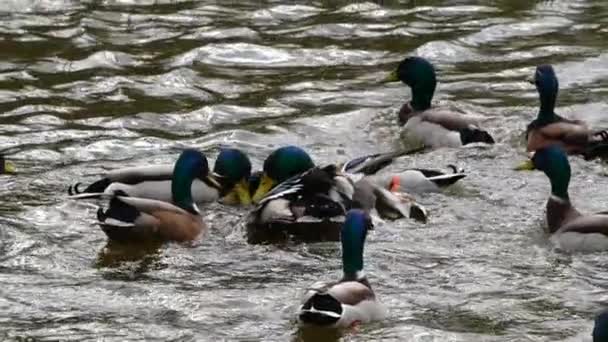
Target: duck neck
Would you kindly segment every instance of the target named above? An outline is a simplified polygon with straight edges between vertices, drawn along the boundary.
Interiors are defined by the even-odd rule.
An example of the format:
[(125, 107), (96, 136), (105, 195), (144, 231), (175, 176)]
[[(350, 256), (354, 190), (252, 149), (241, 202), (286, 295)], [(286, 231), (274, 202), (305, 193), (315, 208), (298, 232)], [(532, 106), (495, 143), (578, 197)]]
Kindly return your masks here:
[(556, 118), (554, 113), (556, 98), (556, 94), (544, 94), (540, 93), (540, 110), (538, 114), (538, 120), (545, 122), (551, 122)]
[(430, 86), (422, 87), (417, 86), (411, 87), (412, 95), (412, 100), (410, 101), (410, 105), (414, 110), (419, 111), (423, 111), (428, 109), (431, 107), (431, 103), (435, 89), (435, 85)]
[(565, 201), (569, 201), (569, 197), (568, 190), (570, 177), (569, 173), (563, 172), (559, 172), (554, 175), (550, 178), (551, 186), (551, 191), (552, 195), (560, 199)]
[(342, 242), (342, 257), (344, 277), (346, 279), (357, 279), (362, 272), (363, 268), (363, 244), (358, 242), (355, 240), (346, 240)]
[(173, 203), (179, 207), (194, 214), (198, 213), (194, 207), (193, 202), (191, 190), (193, 178), (191, 177), (181, 170), (175, 170), (172, 181), (172, 195)]

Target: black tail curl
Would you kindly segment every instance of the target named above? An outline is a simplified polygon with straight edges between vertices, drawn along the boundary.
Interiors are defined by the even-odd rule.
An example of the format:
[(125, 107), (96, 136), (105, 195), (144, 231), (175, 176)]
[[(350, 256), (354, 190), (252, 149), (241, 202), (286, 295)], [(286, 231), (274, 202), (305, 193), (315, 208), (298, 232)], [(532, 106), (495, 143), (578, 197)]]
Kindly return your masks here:
[(109, 178), (103, 178), (93, 183), (87, 187), (83, 190), (78, 189), (83, 183), (78, 182), (68, 188), (68, 193), (70, 196), (79, 194), (84, 193), (100, 193), (104, 191), (112, 182)]
[(598, 132), (597, 132), (593, 134), (594, 137), (598, 137), (601, 138), (601, 141), (606, 143), (607, 141), (608, 143), (608, 130), (603, 130)]
[(71, 196), (76, 195), (81, 193), (83, 192), (79, 190), (79, 186), (82, 184), (79, 182), (72, 185), (71, 184), (68, 188), (68, 194)]
[(480, 142), (494, 145), (495, 141), (491, 135), (487, 131), (475, 128), (466, 128), (460, 130), (460, 136), (462, 144), (465, 145), (472, 143)]
[[(340, 318), (326, 315), (321, 312), (316, 312), (319, 311), (332, 312), (338, 315), (342, 315), (343, 310), (341, 304), (331, 295), (324, 293), (317, 293), (312, 296), (303, 306), (300, 314), (299, 315), (300, 320), (305, 323), (322, 326), (328, 326), (336, 323)], [(309, 311), (314, 307), (315, 311)]]

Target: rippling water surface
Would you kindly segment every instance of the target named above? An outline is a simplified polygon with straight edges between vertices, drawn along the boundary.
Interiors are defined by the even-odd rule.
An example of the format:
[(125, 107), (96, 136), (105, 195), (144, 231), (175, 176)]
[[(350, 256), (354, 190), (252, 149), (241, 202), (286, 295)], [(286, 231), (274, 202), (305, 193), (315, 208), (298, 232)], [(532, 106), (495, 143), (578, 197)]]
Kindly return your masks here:
[[(393, 169), (411, 166), (440, 168), (451, 162), (465, 168), (470, 175), (448, 192), (419, 198), (431, 211), (430, 223), (423, 226), (407, 220), (382, 224), (370, 235), (366, 249), (366, 271), (390, 314), (386, 321), (366, 326), (343, 337), (350, 341), (583, 341), (589, 338), (593, 316), (607, 299), (606, 253), (569, 255), (554, 249), (543, 231), (543, 210), (549, 187), (544, 174), (516, 174), (509, 169), (523, 158), (522, 131), (536, 113), (537, 93), (525, 80), (539, 63), (553, 63), (560, 79), (559, 113), (588, 121), (593, 126), (608, 127), (608, 3), (604, 0), (542, 1), (523, 0), (395, 1), (355, 3), (339, 1), (285, 1), (5, 0), (0, 2), (0, 146), (21, 171), (17, 177), (0, 176), (0, 339), (33, 337), (39, 340), (218, 340), (282, 341), (308, 339), (297, 332), (293, 314), (303, 289), (318, 280), (340, 276), (339, 246), (332, 244), (250, 246), (243, 240), (243, 210), (214, 206), (205, 211), (212, 228), (208, 238), (192, 246), (169, 244), (129, 258), (103, 253), (107, 238), (93, 223), (94, 204), (65, 201), (67, 185), (79, 180), (90, 181), (105, 170), (126, 166), (173, 162), (183, 146), (195, 146), (214, 158), (220, 145), (235, 145), (249, 152), (257, 168), (270, 150), (284, 144), (297, 144), (309, 150), (318, 163), (340, 161), (368, 152), (385, 151), (400, 147), (395, 112), (410, 94), (402, 84), (382, 84), (380, 80), (406, 55), (416, 54), (429, 58), (438, 66), (440, 84), (435, 100), (462, 110), (487, 116), (486, 125), (499, 142), (488, 148), (444, 149), (400, 160)], [(602, 165), (573, 158), (572, 198), (583, 211), (606, 210), (608, 180)]]

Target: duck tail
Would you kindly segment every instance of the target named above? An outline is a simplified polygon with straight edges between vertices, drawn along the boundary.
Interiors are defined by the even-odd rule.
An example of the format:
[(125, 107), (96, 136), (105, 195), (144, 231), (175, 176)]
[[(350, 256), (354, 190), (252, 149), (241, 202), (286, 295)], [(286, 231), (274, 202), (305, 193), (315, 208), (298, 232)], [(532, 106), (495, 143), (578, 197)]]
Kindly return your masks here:
[(415, 202), (411, 204), (410, 209), (409, 218), (413, 219), (419, 222), (426, 223), (427, 223), (428, 219), (428, 215), (427, 211), (424, 207), (419, 204)]
[[(103, 193), (104, 191), (112, 182), (109, 178), (103, 178), (91, 184), (83, 190), (78, 189), (83, 183), (78, 182), (68, 188), (68, 193), (71, 197), (79, 194), (88, 193)], [(90, 197), (83, 197), (86, 198), (92, 198)]]
[(97, 214), (98, 222), (104, 232), (110, 239), (119, 241), (124, 240), (129, 240), (135, 227), (135, 221), (142, 213), (135, 207), (120, 200), (120, 197), (115, 196), (110, 200), (108, 208), (105, 212), (102, 208), (98, 209)]
[(604, 159), (608, 159), (608, 143), (599, 143), (586, 148), (586, 149), (581, 152), (581, 153), (585, 160), (592, 160), (597, 158)]
[(452, 185), (458, 181), (459, 180), (466, 177), (466, 174), (462, 173), (457, 173), (453, 173), (440, 175), (438, 176), (429, 177), (428, 179), (434, 183), (439, 187), (446, 187)]
[(338, 322), (342, 315), (343, 311), (341, 303), (331, 295), (326, 293), (316, 293), (306, 301), (300, 310), (299, 319), (302, 323), (320, 326), (330, 326)]
[(608, 130), (603, 130), (594, 133), (592, 137), (593, 141), (581, 154), (582, 154), (585, 160), (591, 160), (596, 158), (607, 159), (608, 157)]
[(493, 138), (487, 131), (476, 128), (465, 128), (460, 130), (460, 136), (462, 145), (466, 145), (471, 143), (482, 142), (480, 143), (494, 144), (495, 142)]

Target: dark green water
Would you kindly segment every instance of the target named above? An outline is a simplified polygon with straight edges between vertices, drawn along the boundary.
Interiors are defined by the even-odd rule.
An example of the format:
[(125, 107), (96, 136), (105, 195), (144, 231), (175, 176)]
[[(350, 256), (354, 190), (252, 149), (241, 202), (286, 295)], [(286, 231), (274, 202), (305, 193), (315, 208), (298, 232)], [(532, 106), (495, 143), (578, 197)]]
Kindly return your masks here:
[[(404, 86), (379, 82), (405, 55), (416, 54), (432, 59), (439, 71), (437, 102), (489, 117), (485, 125), (499, 141), (490, 148), (445, 149), (398, 161), (394, 170), (410, 166), (442, 168), (451, 162), (466, 169), (470, 175), (448, 193), (420, 197), (431, 212), (430, 224), (422, 226), (408, 220), (382, 224), (367, 238), (366, 269), (378, 295), (388, 308), (390, 318), (343, 337), (348, 341), (583, 341), (589, 338), (593, 316), (607, 301), (606, 253), (569, 255), (554, 249), (543, 231), (544, 204), (550, 187), (541, 173), (517, 174), (509, 169), (524, 157), (521, 132), (536, 113), (537, 93), (525, 80), (539, 63), (553, 63), (560, 79), (559, 114), (588, 121), (591, 126), (608, 128), (608, 3), (603, 0), (547, 1), (385, 1), (380, 4), (321, 0), (305, 4), (293, 1), (253, 2), (120, 0), (110, 1), (2, 0), (0, 4), (0, 144), (21, 171), (17, 177), (0, 176), (0, 339), (78, 340), (319, 341), (316, 337), (299, 337), (293, 317), (303, 290), (315, 281), (340, 276), (339, 248), (332, 243), (277, 247), (246, 245), (243, 236), (243, 209), (213, 207), (206, 210), (211, 234), (193, 246), (167, 245), (126, 261), (102, 254), (107, 238), (93, 223), (96, 205), (65, 201), (67, 185), (81, 180), (90, 181), (103, 171), (117, 167), (172, 162), (183, 146), (196, 146), (214, 158), (220, 144), (235, 145), (249, 152), (257, 167), (270, 150), (284, 144), (297, 144), (311, 151), (317, 163), (339, 161), (365, 153), (393, 149), (400, 145), (395, 112), (410, 94)], [(607, 179), (601, 164), (572, 159), (571, 197), (582, 211), (597, 211), (608, 208)]]

